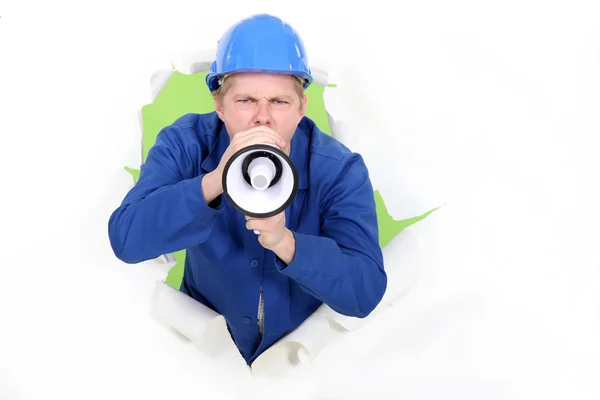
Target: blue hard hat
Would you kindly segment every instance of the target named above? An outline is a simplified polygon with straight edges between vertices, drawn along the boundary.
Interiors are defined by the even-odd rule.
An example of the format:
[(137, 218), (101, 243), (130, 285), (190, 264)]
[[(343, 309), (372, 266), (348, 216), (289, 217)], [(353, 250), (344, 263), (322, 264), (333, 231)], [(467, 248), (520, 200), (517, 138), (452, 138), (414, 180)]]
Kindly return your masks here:
[(238, 72), (260, 72), (295, 75), (304, 81), (304, 88), (308, 87), (313, 81), (304, 46), (300, 36), (289, 24), (278, 18), (267, 14), (260, 14), (240, 21), (228, 29), (218, 42), (216, 58), (213, 62), (206, 77), (206, 82), (211, 92), (219, 88), (219, 78), (223, 75)]

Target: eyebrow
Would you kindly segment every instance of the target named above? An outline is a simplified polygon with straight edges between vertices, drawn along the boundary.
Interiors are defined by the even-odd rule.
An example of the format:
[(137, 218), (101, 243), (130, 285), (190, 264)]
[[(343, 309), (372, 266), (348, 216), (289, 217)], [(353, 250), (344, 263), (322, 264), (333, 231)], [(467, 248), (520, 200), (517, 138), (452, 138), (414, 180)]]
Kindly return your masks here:
[[(244, 98), (250, 99), (252, 100), (256, 100), (258, 99), (254, 96), (247, 94), (240, 93), (240, 94), (233, 95), (235, 99)], [(281, 100), (283, 99), (290, 100), (292, 97), (288, 95), (274, 95), (276, 96), (271, 96), (267, 98), (270, 100)]]

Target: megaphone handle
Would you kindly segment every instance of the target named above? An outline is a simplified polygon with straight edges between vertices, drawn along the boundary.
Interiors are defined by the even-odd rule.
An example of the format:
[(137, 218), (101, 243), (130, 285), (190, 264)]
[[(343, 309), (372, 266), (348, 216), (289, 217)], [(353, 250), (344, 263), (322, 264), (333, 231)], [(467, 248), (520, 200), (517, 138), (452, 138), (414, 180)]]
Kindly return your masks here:
[(260, 235), (260, 231), (256, 230), (254, 230), (254, 232), (256, 235)]

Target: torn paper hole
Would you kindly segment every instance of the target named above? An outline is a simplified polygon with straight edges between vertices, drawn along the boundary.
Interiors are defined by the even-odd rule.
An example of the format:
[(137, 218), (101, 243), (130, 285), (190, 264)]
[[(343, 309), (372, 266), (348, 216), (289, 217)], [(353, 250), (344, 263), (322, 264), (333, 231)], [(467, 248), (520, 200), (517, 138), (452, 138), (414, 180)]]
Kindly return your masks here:
[[(420, 249), (414, 227), (405, 229), (390, 242), (383, 250), (388, 282), (387, 292), (378, 306), (369, 317), (362, 319), (345, 316), (336, 312), (325, 304), (293, 331), (269, 348), (253, 363), (252, 370), (257, 374), (280, 371), (287, 367), (310, 364), (330, 341), (342, 334), (358, 329), (366, 324), (409, 290), (417, 283), (419, 264), (418, 253)], [(153, 316), (162, 324), (178, 332), (189, 340), (199, 349), (208, 355), (222, 354), (225, 347), (233, 345), (224, 318), (220, 315), (187, 295), (161, 281), (157, 284), (153, 304)], [(215, 55), (207, 51), (188, 54), (173, 64), (179, 72), (186, 73), (194, 73), (207, 70)], [(160, 71), (153, 75), (152, 84), (152, 92), (155, 97), (164, 86), (171, 75)], [(314, 67), (315, 82), (326, 85), (328, 77), (327, 71)], [(170, 262), (169, 255), (165, 255), (158, 259), (163, 262)], [(340, 127), (346, 127), (345, 123), (340, 123)]]
[(200, 72), (208, 71), (212, 63), (216, 57), (216, 48), (211, 48), (207, 49), (203, 49), (191, 52), (181, 53), (177, 56), (173, 58), (172, 63), (175, 69), (179, 72), (185, 74), (194, 74)]
[(151, 92), (150, 94), (151, 102), (154, 102), (158, 95), (171, 77), (173, 73), (173, 69), (164, 69), (157, 71), (152, 75), (151, 80)]

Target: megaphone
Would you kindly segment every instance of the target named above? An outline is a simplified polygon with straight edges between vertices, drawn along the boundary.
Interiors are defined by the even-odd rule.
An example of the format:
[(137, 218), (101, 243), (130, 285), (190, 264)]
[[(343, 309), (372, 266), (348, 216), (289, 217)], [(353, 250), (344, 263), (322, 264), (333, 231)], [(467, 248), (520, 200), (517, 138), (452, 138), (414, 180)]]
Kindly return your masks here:
[(268, 218), (278, 214), (286, 209), (291, 204), (298, 190), (298, 173), (291, 159), (279, 148), (270, 144), (254, 144), (241, 149), (231, 156), (224, 168), (222, 179), (222, 184), (224, 195), (233, 207), (243, 214), (255, 218)]

